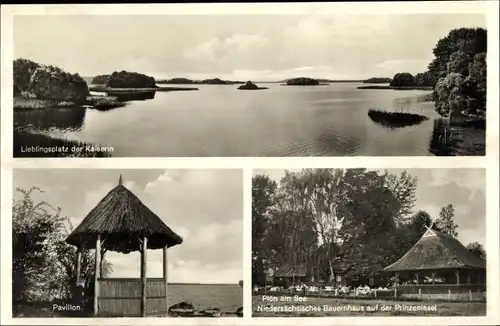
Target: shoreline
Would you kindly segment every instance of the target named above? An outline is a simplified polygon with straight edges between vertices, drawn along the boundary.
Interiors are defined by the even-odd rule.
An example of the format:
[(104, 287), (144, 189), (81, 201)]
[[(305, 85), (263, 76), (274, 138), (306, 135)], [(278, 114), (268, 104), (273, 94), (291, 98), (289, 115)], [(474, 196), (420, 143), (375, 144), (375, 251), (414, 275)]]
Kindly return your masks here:
[(385, 90), (421, 90), (432, 91), (434, 87), (420, 86), (395, 86), (383, 85), (385, 86), (377, 85), (370, 85), (368, 86), (358, 86), (357, 89), (364, 89)]
[(140, 93), (147, 92), (166, 91), (164, 92), (173, 91), (198, 91), (198, 88), (178, 87), (167, 87), (145, 88), (112, 88), (100, 86), (89, 86), (89, 91), (97, 92), (114, 93)]

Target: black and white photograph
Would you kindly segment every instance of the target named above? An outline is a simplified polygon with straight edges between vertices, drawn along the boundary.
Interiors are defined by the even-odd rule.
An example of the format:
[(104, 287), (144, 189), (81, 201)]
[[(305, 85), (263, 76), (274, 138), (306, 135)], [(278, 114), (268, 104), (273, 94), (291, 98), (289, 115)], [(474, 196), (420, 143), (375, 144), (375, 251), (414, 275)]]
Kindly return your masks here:
[(140, 15), (120, 14), (60, 14), (14, 15), (13, 20), (13, 157), (274, 157), (347, 156), (485, 156), (486, 122), (487, 23), (486, 13), (386, 14), (388, 4), (380, 3), (380, 10), (362, 14), (340, 12), (280, 14), (289, 4), (273, 4), (268, 14), (163, 14)]
[(486, 169), (439, 168), (401, 169), (332, 169), (285, 170), (281, 169), (253, 170), (252, 190), (252, 317), (373, 316), (486, 316)]
[(243, 317), (243, 195), (241, 170), (190, 170), (46, 169), (14, 169), (13, 174), (12, 235), (12, 303), (13, 317), (208, 317)]

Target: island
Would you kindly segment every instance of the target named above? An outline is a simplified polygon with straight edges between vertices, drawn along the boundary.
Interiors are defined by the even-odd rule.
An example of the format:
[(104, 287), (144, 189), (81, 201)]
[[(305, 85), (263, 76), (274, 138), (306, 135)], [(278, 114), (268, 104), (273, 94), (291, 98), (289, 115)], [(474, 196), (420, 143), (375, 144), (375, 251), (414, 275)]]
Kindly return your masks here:
[(392, 79), (393, 78), (379, 77), (373, 77), (366, 80), (362, 81), (362, 83), (367, 84), (387, 84), (391, 83)]
[(432, 84), (428, 81), (428, 77), (423, 74), (418, 74), (416, 77), (411, 74), (406, 72), (404, 73), (399, 73), (395, 74), (393, 78), (389, 81), (389, 85), (374, 85), (360, 86), (356, 88), (361, 89), (372, 89), (409, 90), (433, 90)]
[(92, 84), (106, 85), (107, 84), (109, 79), (111, 75), (107, 74), (103, 75), (99, 75), (92, 78), (91, 83)]
[(259, 87), (255, 84), (250, 81), (247, 81), (245, 84), (238, 87), (239, 90), (260, 90), (269, 89), (266, 87)]
[(327, 85), (329, 84), (324, 83), (320, 83), (320, 81), (316, 79), (305, 77), (300, 77), (296, 78), (292, 78), (287, 80), (286, 84), (282, 84), (282, 86), (310, 86)]
[(167, 87), (160, 87), (156, 85), (156, 81), (154, 77), (135, 72), (122, 71), (118, 72), (116, 71), (109, 75), (100, 75), (103, 76), (109, 76), (105, 85), (99, 85), (90, 87), (90, 90), (96, 92), (105, 92), (109, 94), (116, 95), (128, 93), (140, 93), (162, 91), (194, 91), (199, 89), (197, 88)]

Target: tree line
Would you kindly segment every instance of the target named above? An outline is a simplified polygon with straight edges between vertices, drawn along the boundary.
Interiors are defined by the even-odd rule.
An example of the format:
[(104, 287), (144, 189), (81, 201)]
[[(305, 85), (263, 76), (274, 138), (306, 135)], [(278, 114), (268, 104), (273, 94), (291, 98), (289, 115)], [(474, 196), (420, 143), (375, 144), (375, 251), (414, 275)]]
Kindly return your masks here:
[(487, 67), (486, 63), (487, 45), (487, 30), (480, 28), (461, 28), (451, 30), (446, 37), (440, 39), (433, 50), (434, 58), (428, 66), (428, 70), (414, 76), (407, 72), (396, 74), (389, 85), (394, 86), (428, 86), (434, 88), (433, 97), (437, 113), (445, 117), (454, 117), (463, 113), (474, 116), (484, 116), (486, 109), (486, 81)]
[[(76, 281), (76, 248), (66, 243), (65, 240), (72, 230), (73, 226), (68, 218), (63, 215), (61, 209), (43, 201), (36, 201), (33, 197), (34, 193), (44, 193), (42, 189), (35, 187), (28, 189), (16, 189), (21, 198), (13, 201), (12, 232), (12, 302), (14, 316), (21, 312), (25, 306), (35, 303), (45, 303), (60, 300), (70, 303), (75, 293)], [(93, 288), (93, 279), (95, 274), (94, 261), (94, 251), (87, 250), (82, 252), (81, 265), (81, 276), (85, 281), (84, 290), (87, 295), (83, 299), (88, 300), (92, 299), (90, 294)], [(112, 270), (112, 265), (105, 259), (102, 264), (102, 277), (108, 276)], [(90, 301), (83, 305), (92, 306)]]
[[(333, 283), (334, 269), (340, 264), (345, 271), (344, 276), (349, 279), (367, 280), (380, 274), (383, 268), (396, 261), (414, 245), (432, 223), (433, 219), (427, 212), (415, 209), (418, 179), (405, 171), (398, 175), (387, 172), (382, 173), (363, 169), (307, 169), (294, 173), (287, 172), (278, 184), (265, 175), (253, 176), (252, 196), (252, 284), (264, 285), (265, 281), (265, 274), (270, 269), (275, 271), (285, 264), (305, 266), (309, 275), (315, 279)], [(438, 218), (434, 221), (433, 228), (454, 236), (458, 235), (458, 226), (453, 220), (455, 212), (453, 205), (449, 204), (442, 208)], [(485, 258), (484, 250), (481, 244), (474, 242), (467, 246), (471, 252)]]

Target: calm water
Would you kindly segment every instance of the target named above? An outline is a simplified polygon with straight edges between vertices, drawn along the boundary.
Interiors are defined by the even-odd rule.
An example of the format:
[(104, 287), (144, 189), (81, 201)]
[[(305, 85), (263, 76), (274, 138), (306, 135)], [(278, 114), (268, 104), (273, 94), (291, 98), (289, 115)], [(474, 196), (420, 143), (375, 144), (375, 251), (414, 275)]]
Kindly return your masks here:
[[(107, 111), (85, 108), (47, 110), (31, 112), (14, 112), (16, 126), (26, 126), (33, 132), (41, 132), (56, 137), (96, 144), (114, 146), (113, 157), (150, 156), (337, 156), (347, 155), (418, 156), (429, 155), (429, 145), (433, 127), (434, 110), (432, 103), (420, 103), (400, 99), (425, 95), (427, 91), (357, 90), (358, 83), (341, 83), (314, 87), (288, 87), (277, 84), (259, 84), (270, 89), (255, 91), (241, 91), (234, 85), (196, 85), (200, 91), (182, 92), (156, 92), (153, 99), (129, 102), (127, 106)], [(366, 113), (371, 108), (420, 113), (432, 118), (418, 125), (396, 129), (390, 129), (372, 121)]]
[(171, 284), (168, 288), (169, 299), (168, 297), (169, 306), (186, 300), (191, 301), (197, 310), (199, 310), (216, 307), (225, 312), (235, 312), (239, 307), (243, 306), (243, 289), (237, 284)]

